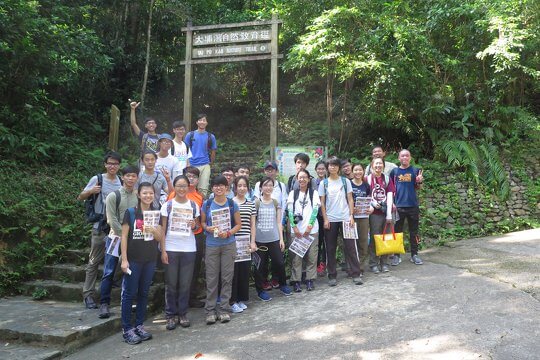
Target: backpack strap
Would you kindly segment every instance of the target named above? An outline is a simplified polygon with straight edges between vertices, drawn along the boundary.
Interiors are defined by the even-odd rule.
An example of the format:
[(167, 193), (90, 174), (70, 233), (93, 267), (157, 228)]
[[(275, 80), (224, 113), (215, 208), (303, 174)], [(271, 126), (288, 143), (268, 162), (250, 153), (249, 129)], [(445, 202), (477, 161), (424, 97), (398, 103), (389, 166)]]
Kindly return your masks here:
[(212, 133), (208, 132), (207, 131), (208, 136), (207, 143), (207, 149), (210, 151), (212, 147), (212, 136), (215, 136)]
[(295, 175), (291, 175), (288, 180), (287, 185), (288, 189), (292, 189), (293, 185), (293, 183)]
[(188, 146), (186, 142), (186, 144), (190, 150), (192, 148), (194, 139), (194, 131), (190, 131), (186, 136), (186, 139), (189, 135), (189, 144)]
[(119, 212), (119, 208), (121, 200), (121, 195), (120, 190), (116, 190), (114, 192), (115, 196), (115, 200), (116, 212), (119, 219), (120, 217)]
[(343, 189), (344, 191), (347, 204), (348, 204), (349, 200), (348, 201), (347, 190), (347, 179), (345, 177), (341, 176), (341, 178), (343, 185)]
[(295, 189), (297, 190), (294, 190), (293, 195), (293, 217), (295, 214), (295, 207), (297, 199), (298, 199), (300, 190), (299, 189)]
[(133, 225), (135, 220), (135, 208), (130, 208), (127, 210), (129, 215), (129, 219), (130, 223), (129, 222), (130, 229)]
[(146, 131), (146, 133), (144, 133), (141, 139), (141, 143), (140, 146), (141, 150), (141, 154), (143, 154), (145, 150), (145, 145), (149, 135)]

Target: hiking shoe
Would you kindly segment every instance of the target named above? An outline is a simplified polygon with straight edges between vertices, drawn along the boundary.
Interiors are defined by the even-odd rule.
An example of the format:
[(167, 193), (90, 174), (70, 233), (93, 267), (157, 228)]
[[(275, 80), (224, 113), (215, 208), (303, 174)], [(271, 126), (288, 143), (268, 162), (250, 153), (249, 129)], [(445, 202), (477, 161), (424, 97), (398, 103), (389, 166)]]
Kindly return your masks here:
[(209, 325), (215, 324), (217, 320), (217, 318), (215, 314), (208, 314), (206, 318), (206, 324)]
[(220, 322), (222, 323), (226, 323), (230, 321), (231, 319), (229, 314), (227, 313), (222, 313), (221, 315), (220, 313), (219, 319), (220, 317)]
[(272, 300), (272, 299), (266, 291), (259, 291), (258, 294), (258, 298), (261, 300), (266, 302)]
[(376, 265), (374, 266), (373, 266), (370, 268), (371, 272), (372, 272), (376, 274), (380, 273), (380, 270), (378, 266)]
[(325, 275), (326, 265), (326, 264), (322, 262), (321, 261), (317, 267), (317, 274), (320, 278), (321, 277)]
[(410, 261), (416, 265), (422, 265), (423, 263), (423, 262), (419, 256), (417, 255), (413, 255), (410, 260)]
[(389, 272), (389, 268), (388, 265), (384, 264), (386, 265), (382, 265), (381, 267), (381, 271), (384, 272), (382, 273)]
[(333, 279), (329, 279), (328, 284), (329, 286), (333, 287), (337, 285), (337, 281), (334, 277)]
[(166, 321), (166, 329), (168, 330), (172, 330), (176, 329), (176, 320), (173, 318), (168, 318)]
[(295, 292), (300, 293), (298, 292), (302, 292), (302, 290), (300, 282), (295, 282), (293, 287), (294, 291)]
[(273, 289), (272, 285), (268, 281), (264, 281), (262, 284), (262, 289), (266, 291), (268, 291)]
[(353, 283), (356, 285), (362, 285), (363, 283), (362, 279), (360, 278), (362, 277), (356, 277), (354, 278), (353, 279)]
[(142, 339), (136, 334), (135, 329), (136, 328), (133, 328), (123, 333), (123, 337), (125, 342), (128, 344), (133, 345), (141, 343)]
[(145, 327), (141, 324), (136, 327), (135, 330), (136, 335), (138, 335), (142, 341), (146, 341), (152, 339), (152, 335), (143, 328)]
[(280, 286), (279, 282), (277, 281), (279, 280), (273, 279), (272, 279), (270, 283), (273, 289), (279, 288)]
[(307, 291), (311, 291), (314, 290), (314, 285), (313, 280), (307, 280), (306, 283), (306, 289)]
[(97, 309), (98, 307), (93, 298), (90, 294), (89, 296), (88, 296), (84, 299), (84, 303), (87, 309)]
[[(292, 295), (292, 291), (291, 290), (287, 285), (284, 285), (280, 287), (280, 290), (283, 295), (288, 296)], [(299, 284), (298, 284), (299, 286), (301, 285)], [(301, 292), (301, 289), (300, 290)]]
[(221, 304), (221, 298), (219, 295), (216, 300), (216, 304), (219, 305)]
[(398, 266), (401, 262), (401, 258), (400, 254), (395, 254), (395, 255), (391, 257), (391, 265), (394, 266)]
[(109, 318), (110, 316), (109, 305), (105, 303), (104, 303), (100, 305), (99, 313), (98, 317), (102, 319)]
[(248, 308), (246, 304), (243, 302), (238, 302), (239, 307), (243, 310), (246, 310)]
[(231, 311), (234, 313), (239, 313), (243, 312), (243, 310), (238, 303), (234, 303), (231, 307)]
[(186, 328), (190, 326), (190, 320), (185, 316), (187, 315), (180, 315), (178, 318), (178, 323), (179, 323), (181, 327)]

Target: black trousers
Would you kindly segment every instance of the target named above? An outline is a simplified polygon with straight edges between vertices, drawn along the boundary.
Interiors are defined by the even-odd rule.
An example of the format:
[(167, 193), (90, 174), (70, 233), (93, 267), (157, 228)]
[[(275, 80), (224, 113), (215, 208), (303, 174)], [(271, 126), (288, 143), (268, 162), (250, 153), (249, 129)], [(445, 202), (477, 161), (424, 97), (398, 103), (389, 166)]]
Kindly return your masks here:
[[(334, 279), (337, 277), (336, 260), (337, 240), (338, 234), (342, 228), (342, 222), (330, 222), (330, 229), (325, 229), (324, 228), (327, 254), (327, 261), (328, 279)], [(358, 256), (355, 239), (343, 239), (344, 247), (344, 253), (346, 262), (349, 266), (349, 272), (354, 277), (358, 277), (360, 274), (360, 269)]]
[(266, 279), (263, 274), (263, 270), (267, 268), (268, 260), (269, 258), (271, 262), (272, 273), (277, 275), (280, 286), (286, 285), (286, 278), (284, 258), (279, 245), (279, 240), (273, 242), (267, 243), (262, 243), (256, 242), (258, 248), (259, 247), (264, 246), (268, 248), (268, 251), (264, 251), (258, 250), (257, 253), (261, 260), (259, 267), (259, 269), (255, 269), (254, 278), (255, 276), (255, 285), (258, 292), (262, 290), (262, 284)]
[(399, 216), (399, 220), (395, 224), (395, 232), (402, 232), (404, 225), (405, 221), (407, 221), (409, 230), (409, 240), (410, 244), (411, 256), (418, 254), (418, 250), (419, 238), (418, 234), (419, 226), (419, 213), (420, 215), (419, 207), (398, 207), (397, 209)]
[(237, 302), (244, 302), (249, 300), (249, 287), (250, 273), (251, 261), (245, 261), (241, 262), (236, 262), (234, 266), (234, 272), (230, 302), (231, 305)]

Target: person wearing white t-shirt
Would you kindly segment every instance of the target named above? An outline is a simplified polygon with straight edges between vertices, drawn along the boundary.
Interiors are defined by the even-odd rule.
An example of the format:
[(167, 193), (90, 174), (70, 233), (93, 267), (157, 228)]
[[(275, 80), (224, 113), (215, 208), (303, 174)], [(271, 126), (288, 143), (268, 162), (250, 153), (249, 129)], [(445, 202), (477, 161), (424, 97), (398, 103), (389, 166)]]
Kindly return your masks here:
[(320, 200), (318, 190), (311, 188), (311, 176), (307, 170), (302, 169), (297, 172), (296, 181), (298, 184), (298, 189), (292, 190), (289, 194), (287, 203), (288, 207), (289, 222), (291, 226), (291, 233), (296, 238), (304, 238), (313, 237), (314, 239), (303, 258), (290, 251), (292, 258), (292, 268), (291, 281), (295, 292), (301, 292), (302, 267), (305, 263), (306, 279), (306, 288), (309, 292), (314, 289), (314, 281), (317, 276), (317, 272), (318, 238), (319, 227), (317, 219), (318, 210), (320, 206)]
[[(337, 283), (336, 256), (337, 240), (338, 234), (344, 222), (348, 222), (354, 227), (352, 188), (350, 180), (340, 175), (341, 163), (340, 159), (333, 157), (327, 160), (327, 169), (329, 177), (323, 180), (319, 185), (319, 192), (321, 200), (321, 210), (324, 221), (324, 227), (327, 250), (327, 266), (329, 282), (329, 286), (335, 286)], [(349, 239), (343, 238), (346, 261), (349, 265), (351, 274), (353, 278), (353, 282), (359, 286), (363, 283), (360, 276), (360, 270), (355, 239)]]
[(157, 159), (156, 160), (155, 169), (160, 172), (165, 176), (168, 172), (169, 177), (173, 180), (182, 173), (181, 169), (179, 167), (179, 162), (176, 157), (175, 157), (170, 154), (170, 150), (173, 144), (173, 140), (170, 134), (159, 134)]
[(186, 167), (190, 166), (190, 159), (192, 155), (191, 151), (185, 142), (183, 141), (186, 131), (185, 123), (181, 121), (174, 121), (173, 124), (173, 134), (174, 132), (173, 146), (170, 151), (171, 155), (177, 158), (179, 164), (178, 166), (181, 173)]
[(162, 226), (165, 232), (164, 245), (161, 250), (161, 258), (165, 268), (165, 301), (166, 329), (175, 330), (178, 316), (178, 323), (183, 327), (190, 327), (190, 322), (186, 316), (189, 305), (190, 289), (196, 255), (196, 241), (193, 231), (200, 227), (200, 210), (198, 205), (186, 197), (190, 182), (185, 175), (180, 175), (174, 179), (173, 185), (175, 192), (175, 198), (164, 203), (161, 209)]

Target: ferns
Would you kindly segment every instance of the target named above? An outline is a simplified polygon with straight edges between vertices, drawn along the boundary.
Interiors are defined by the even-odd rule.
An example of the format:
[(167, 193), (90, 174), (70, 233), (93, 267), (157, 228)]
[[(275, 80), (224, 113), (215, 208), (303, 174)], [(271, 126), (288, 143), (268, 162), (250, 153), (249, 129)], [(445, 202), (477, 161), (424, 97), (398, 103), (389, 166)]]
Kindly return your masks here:
[(504, 200), (508, 198), (510, 193), (510, 186), (508, 177), (500, 159), (498, 148), (492, 144), (484, 141), (475, 142), (460, 140), (450, 140), (446, 139), (441, 141), (440, 146), (447, 160), (448, 164), (457, 169), (463, 168), (467, 177), (476, 183), (480, 183), (480, 177), (484, 183), (493, 189), (500, 198)]

